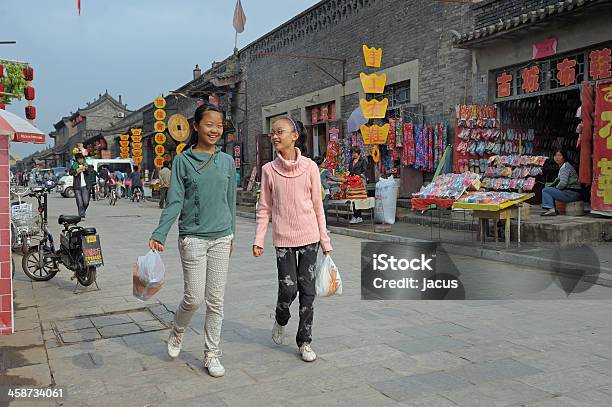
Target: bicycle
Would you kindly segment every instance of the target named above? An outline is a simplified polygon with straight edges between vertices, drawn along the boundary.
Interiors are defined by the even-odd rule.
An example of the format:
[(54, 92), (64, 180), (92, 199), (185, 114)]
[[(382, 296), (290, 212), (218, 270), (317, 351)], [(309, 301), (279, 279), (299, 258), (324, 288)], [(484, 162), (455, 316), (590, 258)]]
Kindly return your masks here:
[(32, 237), (36, 235), (39, 228), (39, 220), (40, 214), (32, 210), (32, 204), (22, 200), (31, 193), (29, 187), (20, 187), (13, 185), (10, 192), (12, 196), (16, 196), (19, 200), (11, 203), (10, 221), (11, 225), (11, 247), (13, 251), (17, 251), (26, 254), (32, 242)]
[(109, 201), (109, 205), (111, 206), (115, 206), (117, 201), (117, 194), (116, 189), (115, 187), (111, 187), (108, 195)]
[(143, 199), (141, 190), (138, 188), (137, 188), (133, 191), (132, 198), (132, 202), (134, 202), (134, 201), (138, 203)]

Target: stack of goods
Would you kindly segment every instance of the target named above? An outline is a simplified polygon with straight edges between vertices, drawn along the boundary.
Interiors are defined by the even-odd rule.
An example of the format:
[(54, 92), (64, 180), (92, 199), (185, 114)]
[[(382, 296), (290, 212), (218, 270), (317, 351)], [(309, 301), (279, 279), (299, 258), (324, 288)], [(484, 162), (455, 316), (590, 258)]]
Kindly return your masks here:
[(512, 155), (508, 156), (493, 156), (489, 158), (489, 166), (486, 171), (483, 181), (484, 186), (488, 189), (499, 190), (508, 190), (513, 189), (518, 190), (531, 191), (535, 185), (536, 180), (535, 177), (542, 174), (542, 167), (545, 163), (548, 157), (540, 156), (529, 156)]
[(351, 176), (346, 178), (342, 188), (345, 190), (345, 199), (356, 200), (367, 199), (366, 187), (363, 181), (363, 178), (359, 176)]
[(479, 189), (480, 179), (480, 175), (473, 173), (467, 172), (460, 174), (454, 174), (450, 173), (441, 175), (434, 181), (428, 185), (421, 188), (421, 190), (412, 196), (418, 198), (431, 198), (458, 199), (467, 189), (471, 187), (475, 189)]
[(344, 144), (340, 144), (340, 142), (336, 142), (330, 141), (327, 146), (327, 151), (323, 167), (328, 169), (332, 174), (341, 174), (346, 173), (347, 167), (345, 160), (346, 155), (344, 149)]
[(339, 200), (345, 198), (345, 192), (342, 187), (345, 181), (344, 177), (336, 175), (332, 175), (327, 178), (328, 185), (330, 190), (330, 199), (335, 200)]
[(509, 201), (513, 201), (518, 199), (524, 196), (524, 194), (507, 192), (496, 192), (491, 191), (487, 192), (471, 192), (457, 200), (458, 202), (465, 203), (488, 204), (501, 204)]
[(456, 115), (458, 128), (456, 129), (455, 154), (455, 171), (461, 173), (467, 172), (484, 173), (487, 167), (487, 163), (486, 158), (493, 154), (499, 154), (501, 147), (500, 143), (502, 138), (497, 117), (497, 109), (495, 105), (458, 105), (456, 109)]

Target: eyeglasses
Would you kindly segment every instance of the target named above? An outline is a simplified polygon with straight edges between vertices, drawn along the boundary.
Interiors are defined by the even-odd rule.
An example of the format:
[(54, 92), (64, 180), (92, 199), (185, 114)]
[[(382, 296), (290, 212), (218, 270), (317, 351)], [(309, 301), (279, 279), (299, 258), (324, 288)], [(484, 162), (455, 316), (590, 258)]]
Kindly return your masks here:
[(287, 133), (291, 133), (291, 130), (283, 129), (278, 129), (276, 130), (272, 130), (270, 134), (268, 135), (271, 137), (275, 135), (279, 136), (280, 138), (283, 134)]

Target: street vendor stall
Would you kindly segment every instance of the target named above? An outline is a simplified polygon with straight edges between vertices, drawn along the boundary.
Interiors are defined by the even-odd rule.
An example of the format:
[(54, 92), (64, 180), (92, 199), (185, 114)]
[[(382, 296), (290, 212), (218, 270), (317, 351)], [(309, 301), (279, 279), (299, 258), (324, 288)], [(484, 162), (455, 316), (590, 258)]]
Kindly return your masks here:
[(497, 221), (501, 220), (505, 220), (505, 231), (504, 235), (506, 247), (509, 247), (510, 241), (510, 220), (513, 208), (517, 208), (518, 212), (518, 220), (517, 224), (518, 232), (518, 243), (520, 244), (521, 215), (522, 203), (532, 198), (534, 194), (530, 193), (492, 192), (472, 192), (462, 197), (452, 205), (452, 209), (464, 209), (473, 211), (471, 215), (479, 220), (479, 238), (481, 242), (485, 242), (489, 219), (494, 220), (494, 230), (495, 242), (498, 242), (498, 228)]

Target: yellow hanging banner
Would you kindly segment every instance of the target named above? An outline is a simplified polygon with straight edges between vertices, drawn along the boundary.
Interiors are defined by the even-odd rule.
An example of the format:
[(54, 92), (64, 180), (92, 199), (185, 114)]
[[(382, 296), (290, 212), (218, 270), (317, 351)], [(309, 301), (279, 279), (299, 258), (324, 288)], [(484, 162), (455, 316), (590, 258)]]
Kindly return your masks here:
[(379, 119), (385, 118), (389, 100), (385, 98), (381, 101), (374, 99), (368, 102), (364, 99), (360, 99), (360, 105), (365, 119)]
[(365, 93), (380, 94), (384, 93), (384, 89), (386, 84), (387, 76), (386, 74), (379, 75), (375, 74), (367, 75), (364, 73), (360, 73), (360, 79)]
[(120, 142), (119, 140), (119, 145), (122, 147), (129, 147), (130, 142), (129, 141), (125, 141), (121, 140)]
[(142, 129), (140, 128), (134, 128), (136, 129), (131, 129), (131, 132), (132, 136), (141, 136), (142, 132)]
[(123, 134), (119, 136), (121, 141), (129, 141), (130, 137), (130, 135), (128, 134)]
[(176, 153), (179, 154), (183, 151), (186, 146), (186, 143), (180, 143), (176, 148)]
[(386, 124), (382, 126), (375, 125), (371, 126), (361, 125), (360, 129), (364, 143), (365, 144), (385, 144), (390, 130), (390, 124)]
[(154, 163), (155, 167), (160, 168), (162, 168), (165, 160), (163, 156), (158, 156), (154, 159)]
[(380, 68), (382, 60), (382, 48), (377, 49), (373, 47), (371, 48), (364, 44), (362, 48), (366, 65), (366, 66), (371, 67)]

